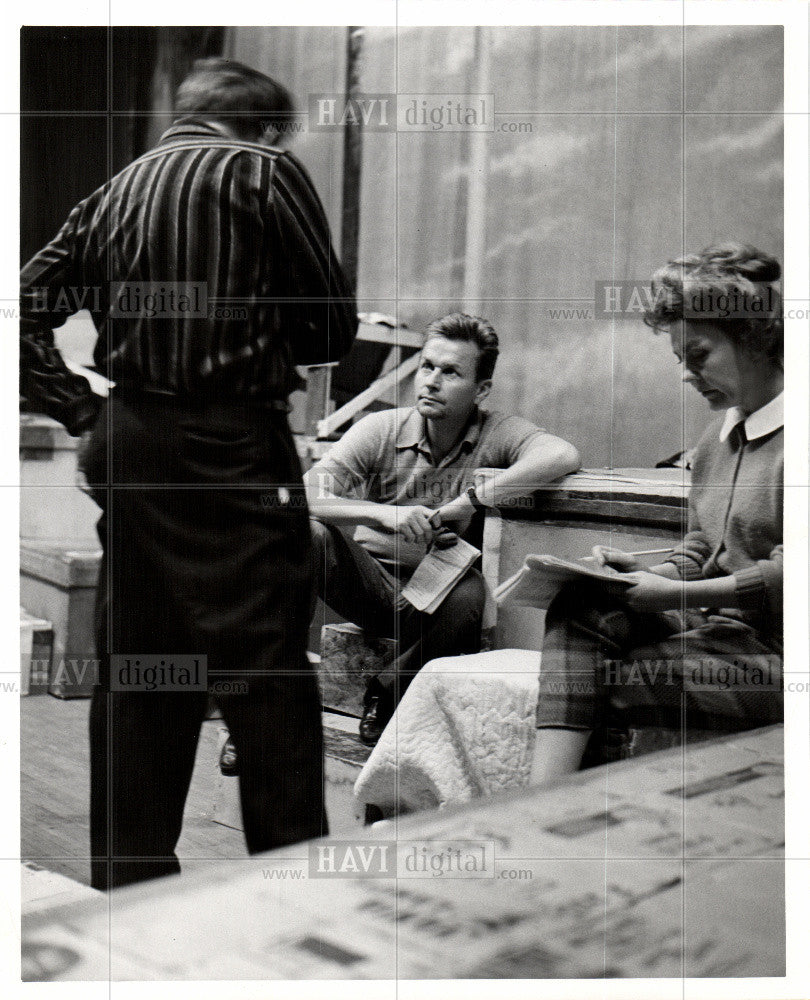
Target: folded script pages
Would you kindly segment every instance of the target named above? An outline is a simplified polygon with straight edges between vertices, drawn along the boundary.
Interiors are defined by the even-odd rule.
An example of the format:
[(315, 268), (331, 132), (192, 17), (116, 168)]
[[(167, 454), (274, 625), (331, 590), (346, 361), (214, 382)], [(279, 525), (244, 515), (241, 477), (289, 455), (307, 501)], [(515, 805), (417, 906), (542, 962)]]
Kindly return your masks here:
[(494, 593), (497, 604), (509, 603), (540, 608), (546, 608), (563, 584), (575, 581), (587, 582), (626, 588), (633, 584), (625, 575), (609, 567), (598, 568), (584, 565), (580, 562), (566, 560), (551, 555), (531, 554), (526, 557), (524, 564), (518, 572), (498, 586)]
[(432, 547), (419, 564), (410, 580), (401, 593), (417, 610), (430, 614), (436, 610), (451, 590), (480, 555), (480, 550), (460, 538), (454, 544), (446, 548)]

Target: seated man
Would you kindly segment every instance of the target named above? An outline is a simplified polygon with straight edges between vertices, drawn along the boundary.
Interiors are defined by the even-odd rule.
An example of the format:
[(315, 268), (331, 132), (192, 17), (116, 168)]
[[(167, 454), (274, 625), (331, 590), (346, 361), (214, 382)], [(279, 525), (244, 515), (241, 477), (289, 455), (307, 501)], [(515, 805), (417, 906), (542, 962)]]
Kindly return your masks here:
[[(415, 381), (416, 406), (375, 412), (358, 421), (304, 477), (312, 518), (315, 591), (333, 610), (371, 634), (397, 638), (400, 650), (393, 664), (369, 683), (360, 731), (362, 741), (375, 745), (412, 677), (430, 659), (478, 652), (485, 591), (480, 573), (473, 568), (458, 582), (432, 616), (418, 611), (401, 596), (401, 590), (430, 545), (443, 531), (446, 543), (448, 528), (468, 536), (475, 512), (577, 470), (580, 462), (576, 448), (523, 419), (479, 408), (490, 393), (499, 340), (491, 325), (481, 318), (455, 313), (429, 324)], [(477, 519), (478, 536), (470, 538), (480, 546), (481, 518)]]

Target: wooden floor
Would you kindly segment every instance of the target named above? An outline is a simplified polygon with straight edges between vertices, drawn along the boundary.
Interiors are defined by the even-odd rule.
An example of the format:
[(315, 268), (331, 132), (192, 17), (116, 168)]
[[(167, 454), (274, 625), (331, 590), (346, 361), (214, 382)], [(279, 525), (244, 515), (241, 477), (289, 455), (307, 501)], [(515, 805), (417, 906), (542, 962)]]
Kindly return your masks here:
[[(33, 861), (48, 869), (89, 885), (89, 797), (88, 726), (89, 700), (79, 699), (65, 701), (43, 694), (21, 698), (21, 855), (23, 860)], [(211, 821), (218, 774), (218, 747), (220, 720), (210, 720), (203, 724), (194, 774), (186, 807), (183, 831), (177, 852), (184, 870), (212, 861), (247, 856), (242, 833)]]

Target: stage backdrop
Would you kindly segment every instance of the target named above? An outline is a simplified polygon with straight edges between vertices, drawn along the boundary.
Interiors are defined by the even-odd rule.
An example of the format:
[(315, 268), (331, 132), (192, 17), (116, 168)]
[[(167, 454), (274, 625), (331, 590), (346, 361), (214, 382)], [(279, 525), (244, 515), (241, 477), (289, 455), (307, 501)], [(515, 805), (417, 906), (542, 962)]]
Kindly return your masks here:
[[(495, 130), (485, 134), (484, 154), (471, 132), (366, 132), (363, 137), (359, 263), (360, 307), (388, 312), (414, 328), (451, 308), (476, 307), (494, 323), (504, 342), (492, 400), (578, 443), (588, 465), (646, 465), (693, 443), (711, 415), (691, 390), (684, 392), (666, 339), (652, 335), (634, 314), (624, 319), (593, 316), (595, 281), (644, 279), (671, 255), (721, 239), (744, 239), (782, 257), (782, 29), (777, 27), (368, 28), (359, 65), (363, 92), (444, 95), (477, 93), (483, 83), (494, 96)], [(233, 28), (227, 34), (225, 51), (288, 81), (304, 111), (311, 93), (344, 90), (346, 32), (338, 28)], [(312, 170), (339, 232), (342, 134), (303, 133), (293, 144)], [(480, 240), (470, 235), (470, 214), (484, 216)], [(470, 296), (469, 268), (475, 266), (481, 278)], [(470, 176), (483, 169), (483, 182), (470, 189)]]

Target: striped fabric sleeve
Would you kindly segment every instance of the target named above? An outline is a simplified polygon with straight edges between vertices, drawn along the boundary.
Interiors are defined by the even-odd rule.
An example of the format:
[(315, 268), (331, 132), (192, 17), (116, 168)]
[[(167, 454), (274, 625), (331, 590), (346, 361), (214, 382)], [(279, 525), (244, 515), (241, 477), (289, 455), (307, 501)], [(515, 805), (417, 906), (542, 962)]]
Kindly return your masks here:
[(69, 293), (79, 288), (80, 282), (75, 264), (75, 233), (82, 206), (78, 205), (73, 211), (57, 236), (26, 265), (21, 274), (20, 305), (20, 390), (27, 410), (44, 413), (63, 424), (72, 435), (78, 435), (94, 423), (98, 413), (100, 400), (92, 393), (88, 380), (69, 370), (55, 345), (53, 328), (61, 326), (70, 314), (78, 310), (69, 304), (77, 299)]
[(745, 610), (753, 610), (769, 615), (772, 621), (781, 623), (783, 615), (783, 544), (775, 547), (768, 560), (759, 560), (752, 565), (737, 571), (734, 576), (738, 606)]
[(712, 552), (712, 542), (701, 528), (695, 504), (690, 500), (688, 507), (688, 517), (687, 530), (681, 542), (664, 562), (673, 564), (676, 568), (680, 579), (686, 581), (701, 579), (703, 567)]
[(675, 565), (680, 579), (686, 581), (702, 579), (702, 569), (711, 552), (711, 546), (708, 538), (701, 532), (688, 532), (682, 542), (664, 562)]
[(349, 351), (358, 328), (356, 302), (333, 248), (328, 222), (318, 195), (303, 166), (290, 154), (286, 152), (276, 160), (273, 182), (272, 208), (279, 250), (277, 266), (282, 292), (289, 303), (283, 312), (295, 363), (303, 365), (320, 364), (337, 360)]

